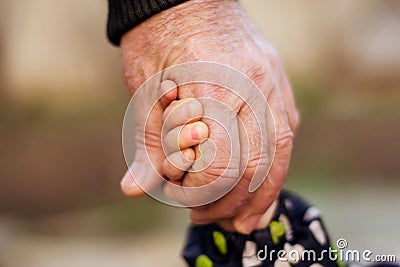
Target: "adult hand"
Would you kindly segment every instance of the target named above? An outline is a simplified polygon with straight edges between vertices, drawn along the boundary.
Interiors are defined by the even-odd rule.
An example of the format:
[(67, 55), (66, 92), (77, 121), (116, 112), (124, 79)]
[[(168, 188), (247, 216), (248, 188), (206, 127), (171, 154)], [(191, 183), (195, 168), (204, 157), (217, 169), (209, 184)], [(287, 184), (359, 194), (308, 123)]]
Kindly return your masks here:
[[(249, 158), (239, 183), (225, 196), (217, 201), (197, 209), (191, 209), (191, 218), (194, 223), (202, 224), (211, 222), (231, 220), (236, 231), (248, 233), (254, 229), (262, 216), (278, 196), (288, 169), (294, 132), (297, 127), (299, 120), (290, 86), (280, 60), (272, 45), (264, 39), (241, 9), (236, 0), (192, 0), (162, 12), (145, 21), (131, 30), (122, 37), (121, 43), (123, 70), (129, 90), (133, 94), (144, 81), (156, 73), (176, 64), (197, 61), (213, 61), (230, 66), (244, 73), (258, 86), (268, 102), (275, 120), (276, 151), (273, 163), (267, 178), (255, 192), (251, 193), (248, 190), (251, 178), (258, 166), (266, 167), (267, 155), (259, 153), (260, 135), (256, 130), (247, 132), (249, 145), (248, 150)], [(138, 142), (136, 159), (130, 171), (123, 177), (122, 189), (126, 195), (133, 197), (144, 193), (131, 177), (138, 181), (144, 181), (151, 184), (150, 165), (144, 159), (144, 153), (151, 154), (153, 164), (159, 172), (162, 172), (162, 165), (165, 157), (162, 152), (161, 137), (161, 118), (165, 106), (161, 101), (154, 108), (148, 119), (146, 127), (146, 153), (143, 143)], [(201, 84), (180, 86), (178, 90), (174, 90), (164, 97), (170, 100), (175, 99), (210, 97), (226, 103), (235, 111), (244, 124), (246, 129), (252, 129), (256, 123), (249, 107), (237, 96), (217, 86)], [(187, 173), (182, 180), (182, 185), (192, 187), (203, 185), (212, 181), (222, 174), (228, 178), (237, 178), (238, 170), (226, 171), (230, 155), (224, 154), (222, 149), (213, 162), (206, 170), (195, 173)], [(209, 128), (209, 137), (220, 147), (227, 147), (229, 140), (221, 136), (221, 128), (212, 121), (203, 120)], [(182, 196), (176, 196), (177, 200), (183, 202)], [(231, 124), (237, 123), (234, 117)]]

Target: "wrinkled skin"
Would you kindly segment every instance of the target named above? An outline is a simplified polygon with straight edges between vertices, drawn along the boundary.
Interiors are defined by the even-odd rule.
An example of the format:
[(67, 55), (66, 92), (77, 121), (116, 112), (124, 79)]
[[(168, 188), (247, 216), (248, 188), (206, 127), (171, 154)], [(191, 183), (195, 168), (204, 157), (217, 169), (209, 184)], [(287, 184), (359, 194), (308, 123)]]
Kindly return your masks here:
[[(248, 191), (250, 180), (258, 164), (263, 164), (266, 155), (261, 154), (257, 145), (261, 142), (256, 123), (248, 107), (237, 97), (230, 92), (213, 85), (188, 85), (182, 86), (166, 95), (167, 100), (161, 101), (154, 108), (148, 119), (145, 133), (136, 133), (140, 137), (146, 136), (147, 152), (151, 155), (152, 161), (158, 172), (162, 173), (166, 165), (161, 140), (162, 117), (167, 103), (174, 99), (212, 97), (229, 104), (230, 108), (235, 111), (248, 130), (249, 150), (249, 159), (246, 164), (244, 173), (239, 182), (227, 195), (213, 203), (191, 210), (191, 220), (198, 224), (217, 222), (227, 229), (245, 233), (251, 232), (257, 225), (262, 216), (276, 199), (284, 182), (288, 169), (294, 133), (299, 123), (299, 118), (290, 86), (281, 62), (273, 46), (264, 39), (242, 10), (237, 2), (232, 0), (199, 0), (186, 2), (156, 15), (135, 27), (122, 37), (121, 44), (123, 71), (128, 88), (133, 95), (143, 82), (156, 73), (168, 67), (182, 63), (196, 61), (210, 61), (225, 64), (238, 70), (250, 78), (260, 89), (267, 100), (275, 121), (276, 133), (276, 148), (274, 160), (267, 178), (254, 194)], [(229, 141), (216, 123), (210, 120), (202, 119), (209, 129), (209, 136), (221, 149), (210, 167), (200, 172), (178, 174), (179, 177), (172, 177), (182, 185), (192, 187), (203, 185), (216, 179), (227, 166), (229, 159), (229, 153), (223, 153)], [(146, 169), (150, 166), (144, 160), (144, 146), (139, 137), (135, 162), (121, 183), (123, 192), (128, 196), (136, 196), (144, 193), (132, 179), (132, 175), (137, 180), (150, 179)], [(233, 170), (223, 175), (234, 177), (240, 172)], [(236, 118), (229, 120), (233, 128), (238, 128)], [(181, 196), (175, 195), (178, 201), (184, 201)], [(188, 152), (189, 157), (193, 160), (193, 154)], [(239, 156), (236, 161), (243, 165)]]

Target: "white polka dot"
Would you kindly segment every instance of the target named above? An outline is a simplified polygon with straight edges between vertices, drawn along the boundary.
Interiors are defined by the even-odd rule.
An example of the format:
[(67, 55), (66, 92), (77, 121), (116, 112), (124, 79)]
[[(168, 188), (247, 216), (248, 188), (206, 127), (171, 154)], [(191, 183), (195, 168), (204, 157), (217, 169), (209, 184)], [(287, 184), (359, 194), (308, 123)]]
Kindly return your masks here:
[(280, 261), (279, 259), (275, 261), (274, 266), (275, 267), (291, 267), (291, 266), (288, 262)]
[(245, 267), (252, 267), (259, 266), (263, 263), (262, 262), (257, 256), (257, 245), (255, 242), (251, 241), (246, 241), (242, 256), (242, 266)]
[(317, 221), (313, 221), (309, 226), (310, 231), (311, 231), (314, 236), (314, 237), (318, 242), (321, 246), (322, 245), (326, 244), (327, 240), (325, 233), (320, 222), (321, 221), (315, 220)]
[(251, 241), (246, 241), (242, 256), (245, 257), (249, 257), (253, 256), (257, 254), (257, 244), (255, 242)]
[(310, 265), (310, 267), (325, 267), (322, 265), (317, 263), (313, 263), (315, 264)]
[(292, 249), (290, 248), (293, 246), (290, 246), (292, 245), (286, 242), (284, 245), (284, 250)]
[(308, 208), (304, 215), (303, 220), (309, 222), (320, 217), (320, 212), (317, 208), (313, 207), (309, 207), (311, 208)]
[(285, 243), (284, 245), (284, 249), (286, 252), (286, 258), (287, 258), (289, 263), (294, 264), (296, 264), (300, 262), (302, 258), (302, 254), (304, 250), (304, 248), (302, 245), (298, 244), (293, 245), (293, 246), (288, 243)]
[(304, 252), (305, 248), (300, 244), (296, 244), (292, 247), (299, 252), (301, 254)]

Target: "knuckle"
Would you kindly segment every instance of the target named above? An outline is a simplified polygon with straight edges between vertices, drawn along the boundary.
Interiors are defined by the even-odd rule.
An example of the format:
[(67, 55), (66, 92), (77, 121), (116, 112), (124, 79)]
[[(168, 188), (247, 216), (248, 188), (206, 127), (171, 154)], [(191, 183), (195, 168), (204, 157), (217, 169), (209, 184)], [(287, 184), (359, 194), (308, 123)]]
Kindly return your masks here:
[(246, 73), (247, 75), (250, 79), (251, 80), (258, 85), (262, 83), (266, 77), (266, 76), (268, 72), (267, 64), (265, 62), (261, 62), (258, 60), (250, 60), (250, 66)]
[(292, 130), (288, 130), (281, 132), (277, 132), (276, 139), (276, 146), (278, 150), (287, 150), (291, 151), (293, 144), (294, 134)]
[(293, 115), (292, 118), (292, 131), (296, 131), (299, 127), (301, 122), (301, 119), (300, 114), (298, 110), (295, 110)]
[(280, 62), (280, 59), (279, 54), (276, 48), (271, 43), (268, 47), (268, 57), (271, 62), (272, 63), (276, 64)]

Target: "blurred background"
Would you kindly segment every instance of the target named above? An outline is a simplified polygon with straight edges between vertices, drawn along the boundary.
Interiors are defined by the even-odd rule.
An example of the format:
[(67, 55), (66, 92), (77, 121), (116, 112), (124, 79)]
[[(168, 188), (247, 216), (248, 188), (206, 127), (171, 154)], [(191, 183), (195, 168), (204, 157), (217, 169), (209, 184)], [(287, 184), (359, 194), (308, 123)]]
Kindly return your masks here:
[[(107, 3), (75, 0), (63, 1), (41, 0), (0, 0), (0, 267), (95, 266), (183, 266), (179, 256), (188, 219), (186, 211), (165, 206), (147, 197), (130, 200), (123, 197), (119, 190), (119, 180), (126, 168), (121, 149), (121, 128), (124, 111), (129, 100), (121, 75), (119, 49), (108, 44), (105, 35)], [(287, 68), (302, 116), (302, 124), (297, 136), (287, 187), (300, 193), (322, 210), (333, 239), (346, 238), (353, 249), (370, 249), (376, 253), (400, 255), (399, 230), (400, 176), (400, 1), (394, 0), (310, 0), (290, 1), (254, 0), (241, 3), (268, 39), (276, 46)]]

